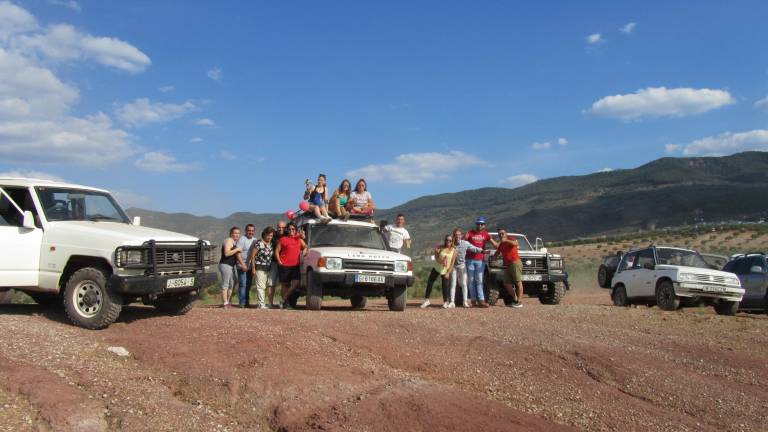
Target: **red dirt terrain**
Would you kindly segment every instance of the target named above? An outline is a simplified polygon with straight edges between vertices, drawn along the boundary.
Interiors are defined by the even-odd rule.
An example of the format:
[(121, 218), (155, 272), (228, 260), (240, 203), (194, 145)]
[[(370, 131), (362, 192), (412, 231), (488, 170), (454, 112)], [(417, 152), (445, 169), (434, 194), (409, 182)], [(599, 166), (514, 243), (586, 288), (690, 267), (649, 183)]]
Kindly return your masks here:
[[(570, 291), (563, 306), (544, 306), (529, 298), (522, 309), (418, 309), (414, 300), (405, 314), (386, 311), (386, 302), (370, 301), (366, 311), (351, 311), (345, 302), (334, 302), (323, 312), (197, 308), (182, 318), (164, 316), (147, 307), (126, 307), (118, 322), (104, 331), (87, 331), (70, 325), (60, 311), (29, 305), (0, 305), (0, 324), (6, 337), (0, 338), (0, 431), (76, 430), (81, 431), (119, 430), (282, 431), (331, 430), (372, 431), (566, 431), (570, 430), (661, 431), (761, 431), (768, 430), (768, 316), (760, 315), (716, 316), (709, 307), (667, 313), (655, 308), (619, 308), (608, 305), (606, 290)], [(106, 350), (110, 347), (124, 347), (130, 354), (124, 358)]]

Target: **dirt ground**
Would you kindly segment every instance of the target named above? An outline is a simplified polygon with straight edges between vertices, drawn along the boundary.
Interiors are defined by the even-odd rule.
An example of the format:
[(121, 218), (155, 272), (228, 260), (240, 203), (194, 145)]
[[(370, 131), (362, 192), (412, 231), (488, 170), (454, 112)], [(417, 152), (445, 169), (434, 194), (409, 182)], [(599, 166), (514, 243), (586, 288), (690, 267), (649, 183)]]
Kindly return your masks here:
[[(126, 308), (117, 323), (102, 331), (86, 331), (70, 325), (62, 312), (33, 305), (1, 305), (0, 314), (0, 431), (78, 430), (302, 431), (309, 430), (396, 431), (565, 431), (570, 430), (663, 431), (765, 431), (768, 427), (768, 315), (722, 317), (703, 307), (668, 313), (655, 308), (619, 308), (608, 305), (607, 291), (595, 289), (572, 290), (562, 306), (543, 306), (528, 298), (523, 309), (418, 309), (413, 299), (405, 313), (388, 312), (384, 301), (370, 301), (366, 311), (350, 311), (346, 302), (335, 302), (323, 312), (197, 308), (184, 317), (166, 317), (140, 306)], [(124, 358), (106, 350), (110, 347), (124, 347), (130, 354)]]

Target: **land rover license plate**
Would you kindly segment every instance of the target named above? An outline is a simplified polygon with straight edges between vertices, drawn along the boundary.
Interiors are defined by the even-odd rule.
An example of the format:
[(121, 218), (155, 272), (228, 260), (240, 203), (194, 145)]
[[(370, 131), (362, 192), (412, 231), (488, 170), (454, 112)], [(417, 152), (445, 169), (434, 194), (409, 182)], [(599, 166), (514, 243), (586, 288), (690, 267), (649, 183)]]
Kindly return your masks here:
[(193, 277), (187, 277), (183, 278), (176, 278), (167, 280), (166, 288), (169, 289), (188, 287), (194, 286), (194, 282), (195, 278)]
[(355, 282), (360, 283), (374, 283), (381, 284), (385, 283), (385, 276), (373, 275), (355, 275)]
[(523, 276), (522, 274), (522, 280), (525, 281), (542, 281), (542, 275), (528, 275), (524, 274)]
[(703, 285), (703, 291), (707, 292), (720, 293), (724, 292), (726, 291), (726, 287), (705, 285), (704, 287)]

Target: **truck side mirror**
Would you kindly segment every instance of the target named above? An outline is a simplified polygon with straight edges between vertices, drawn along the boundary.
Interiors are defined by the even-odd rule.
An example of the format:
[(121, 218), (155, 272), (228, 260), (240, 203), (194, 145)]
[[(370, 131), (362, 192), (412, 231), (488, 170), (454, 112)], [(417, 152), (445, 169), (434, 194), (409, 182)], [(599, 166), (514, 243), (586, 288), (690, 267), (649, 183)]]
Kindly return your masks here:
[(34, 217), (34, 216), (31, 211), (24, 211), (23, 214), (23, 223), (22, 221), (23, 228), (32, 230), (36, 228)]
[(141, 224), (141, 217), (139, 216), (135, 216), (133, 219), (133, 225), (138, 226), (142, 225)]
[(750, 269), (750, 273), (757, 273), (761, 274), (764, 273), (763, 268), (760, 266), (752, 266)]
[[(534, 246), (537, 251), (539, 251), (544, 247), (544, 243), (542, 239), (537, 237), (535, 240), (535, 244)], [(546, 253), (546, 250), (542, 251)]]

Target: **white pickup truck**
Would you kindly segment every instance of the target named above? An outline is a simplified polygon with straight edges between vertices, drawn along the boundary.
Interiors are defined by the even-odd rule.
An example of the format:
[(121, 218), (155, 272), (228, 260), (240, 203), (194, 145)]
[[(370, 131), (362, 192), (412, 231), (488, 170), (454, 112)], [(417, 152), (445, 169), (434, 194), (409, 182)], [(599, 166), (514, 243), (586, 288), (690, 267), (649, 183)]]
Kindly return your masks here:
[(0, 291), (21, 290), (41, 304), (63, 304), (69, 318), (77, 325), (91, 329), (105, 328), (117, 319), (123, 305), (136, 301), (154, 305), (158, 310), (172, 314), (183, 314), (190, 310), (200, 290), (216, 283), (217, 275), (210, 267), (214, 255), (212, 246), (206, 242), (187, 235), (140, 226), (140, 219), (131, 220), (107, 190), (44, 180), (17, 178), (0, 178)]

